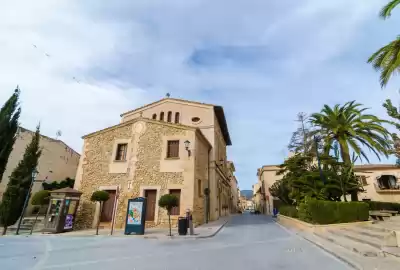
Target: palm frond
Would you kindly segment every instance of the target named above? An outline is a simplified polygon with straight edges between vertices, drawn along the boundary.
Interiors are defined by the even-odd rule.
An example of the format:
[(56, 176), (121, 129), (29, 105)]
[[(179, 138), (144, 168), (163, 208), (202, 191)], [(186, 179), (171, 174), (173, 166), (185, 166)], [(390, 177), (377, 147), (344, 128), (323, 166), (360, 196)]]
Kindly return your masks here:
[(380, 14), (379, 14), (381, 18), (386, 19), (390, 17), (391, 15), (391, 13), (396, 6), (400, 4), (400, 0), (393, 0), (391, 1), (381, 9)]

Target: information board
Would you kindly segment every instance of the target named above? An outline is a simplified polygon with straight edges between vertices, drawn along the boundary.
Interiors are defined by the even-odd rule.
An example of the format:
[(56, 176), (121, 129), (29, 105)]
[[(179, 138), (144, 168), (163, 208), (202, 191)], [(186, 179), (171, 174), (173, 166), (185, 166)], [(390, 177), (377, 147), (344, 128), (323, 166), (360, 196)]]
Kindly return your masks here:
[(126, 217), (125, 231), (125, 235), (134, 233), (135, 234), (142, 235), (144, 234), (145, 226), (146, 204), (146, 198), (142, 197), (137, 197), (139, 198), (129, 199), (128, 201)]

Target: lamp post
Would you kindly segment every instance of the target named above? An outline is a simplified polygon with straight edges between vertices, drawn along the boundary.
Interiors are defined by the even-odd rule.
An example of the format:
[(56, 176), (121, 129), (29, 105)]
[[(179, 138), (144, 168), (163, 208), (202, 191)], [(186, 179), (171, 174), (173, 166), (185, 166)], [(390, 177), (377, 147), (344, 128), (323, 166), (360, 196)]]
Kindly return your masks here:
[(29, 199), (32, 187), (38, 174), (38, 172), (36, 168), (34, 168), (31, 174), (31, 180), (30, 187), (26, 196), (23, 208), (20, 219), (19, 218), (18, 226), (16, 231), (16, 235), (20, 234), (19, 233), (20, 228), (22, 220), (23, 220), (26, 208), (29, 201)]
[(187, 150), (189, 158), (191, 155), (191, 150), (189, 149), (190, 145), (190, 141), (188, 140), (187, 139), (184, 143), (186, 151)]
[(320, 177), (322, 180), (325, 185), (325, 179), (322, 171), (320, 159), (318, 149), (318, 142), (320, 141), (320, 137), (316, 136), (314, 136), (314, 138), (316, 149), (316, 153), (318, 164), (319, 171), (320, 175)]

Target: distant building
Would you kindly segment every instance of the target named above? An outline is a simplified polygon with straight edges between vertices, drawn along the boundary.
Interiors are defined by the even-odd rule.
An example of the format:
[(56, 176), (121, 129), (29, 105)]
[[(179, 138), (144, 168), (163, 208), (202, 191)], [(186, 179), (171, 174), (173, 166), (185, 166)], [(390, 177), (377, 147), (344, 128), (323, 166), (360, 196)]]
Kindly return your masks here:
[[(40, 146), (42, 149), (42, 153), (39, 160), (37, 168), (39, 173), (33, 186), (32, 190), (32, 194), (42, 189), (42, 183), (47, 182), (49, 183), (55, 181), (59, 182), (68, 178), (74, 179), (75, 177), (79, 162), (80, 156), (77, 152), (60, 140), (55, 139), (42, 135), (40, 136)], [(29, 130), (22, 127), (20, 127), (17, 134), (18, 134), (7, 164), (6, 169), (1, 180), (0, 187), (0, 200), (5, 190), (6, 190), (10, 175), (23, 157), (26, 147), (30, 143), (35, 132)], [(32, 207), (28, 207), (27, 213), (30, 213)]]

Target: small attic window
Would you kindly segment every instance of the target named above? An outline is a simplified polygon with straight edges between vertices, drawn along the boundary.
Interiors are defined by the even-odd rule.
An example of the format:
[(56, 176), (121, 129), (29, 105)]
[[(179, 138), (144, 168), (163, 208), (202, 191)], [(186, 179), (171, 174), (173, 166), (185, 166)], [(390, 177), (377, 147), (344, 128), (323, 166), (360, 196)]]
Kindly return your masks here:
[(190, 120), (192, 120), (192, 122), (196, 123), (200, 121), (200, 118), (198, 117), (194, 117)]

